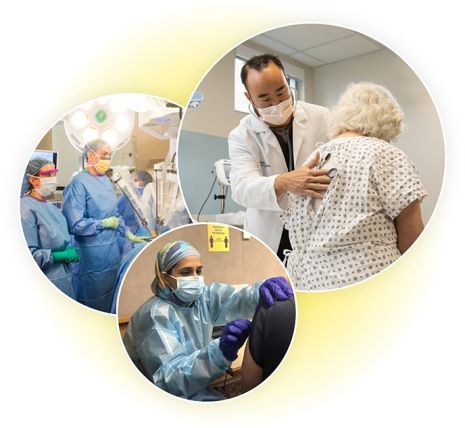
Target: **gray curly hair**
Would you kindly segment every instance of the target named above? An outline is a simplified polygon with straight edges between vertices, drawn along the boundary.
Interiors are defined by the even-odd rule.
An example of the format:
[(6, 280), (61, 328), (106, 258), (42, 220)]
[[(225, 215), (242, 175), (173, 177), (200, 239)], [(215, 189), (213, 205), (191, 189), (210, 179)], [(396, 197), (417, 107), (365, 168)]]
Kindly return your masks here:
[(395, 141), (400, 134), (405, 129), (404, 118), (404, 114), (399, 104), (389, 90), (380, 85), (368, 82), (350, 83), (345, 91), (341, 96), (336, 106), (331, 109), (328, 120), (328, 135), (330, 139), (335, 137), (346, 131), (355, 131), (365, 136), (374, 137), (390, 142)]

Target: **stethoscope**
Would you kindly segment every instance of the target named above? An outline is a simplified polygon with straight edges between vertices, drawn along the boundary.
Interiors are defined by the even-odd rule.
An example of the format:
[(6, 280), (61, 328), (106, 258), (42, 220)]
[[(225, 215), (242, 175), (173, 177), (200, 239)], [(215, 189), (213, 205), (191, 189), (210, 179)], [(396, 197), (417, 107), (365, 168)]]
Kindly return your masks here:
[[(319, 161), (316, 166), (316, 169), (321, 169), (325, 163), (329, 160), (330, 156), (331, 156), (330, 153), (327, 153), (324, 158)], [(327, 175), (332, 179), (335, 177), (336, 177), (338, 171), (337, 168), (332, 168), (328, 171)]]

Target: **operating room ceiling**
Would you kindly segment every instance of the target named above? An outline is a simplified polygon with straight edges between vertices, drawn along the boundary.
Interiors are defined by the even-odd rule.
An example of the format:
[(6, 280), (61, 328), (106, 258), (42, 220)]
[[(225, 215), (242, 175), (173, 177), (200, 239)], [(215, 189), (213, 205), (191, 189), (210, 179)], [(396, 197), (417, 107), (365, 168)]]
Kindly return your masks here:
[(376, 42), (370, 38), (353, 31), (339, 27), (316, 24), (304, 24), (279, 28), (259, 35), (250, 39), (250, 41), (290, 57), (310, 67), (316, 67), (373, 52), (379, 50), (384, 49), (384, 46)]

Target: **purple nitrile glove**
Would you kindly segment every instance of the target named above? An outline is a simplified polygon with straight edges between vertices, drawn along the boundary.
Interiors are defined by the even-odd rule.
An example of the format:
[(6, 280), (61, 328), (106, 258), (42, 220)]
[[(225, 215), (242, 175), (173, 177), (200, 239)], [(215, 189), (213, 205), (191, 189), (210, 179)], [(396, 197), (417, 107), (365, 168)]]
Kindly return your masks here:
[(263, 282), (259, 289), (259, 299), (258, 306), (262, 305), (262, 304), (266, 307), (272, 306), (276, 301), (285, 301), (289, 299), (294, 297), (293, 291), (292, 289), (284, 277), (273, 277)]
[(223, 354), (226, 359), (230, 361), (234, 361), (238, 357), (237, 352), (242, 346), (245, 342), (246, 339), (249, 334), (251, 326), (251, 321), (243, 319), (239, 319), (230, 322), (226, 324), (221, 335), (220, 340), (219, 347)]

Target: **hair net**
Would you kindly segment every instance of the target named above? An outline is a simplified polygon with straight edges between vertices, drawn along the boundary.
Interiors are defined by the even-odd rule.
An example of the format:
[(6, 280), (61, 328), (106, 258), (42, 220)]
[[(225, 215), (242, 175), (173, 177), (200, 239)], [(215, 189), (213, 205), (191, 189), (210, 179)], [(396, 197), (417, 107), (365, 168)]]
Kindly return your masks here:
[(144, 187), (149, 183), (153, 182), (153, 179), (150, 173), (144, 170), (140, 170), (142, 171), (137, 171), (135, 174), (136, 177), (144, 183)]
[(189, 242), (178, 240), (166, 244), (157, 254), (155, 265), (155, 277), (151, 285), (152, 292), (158, 295), (160, 290), (166, 288), (166, 285), (161, 275), (161, 272), (169, 272), (178, 262), (187, 257), (192, 256), (200, 257), (200, 253)]
[(31, 184), (29, 182), (29, 176), (33, 176), (37, 174), (43, 166), (54, 163), (44, 158), (35, 158), (30, 160), (26, 168), (21, 188), (21, 197), (31, 188)]

